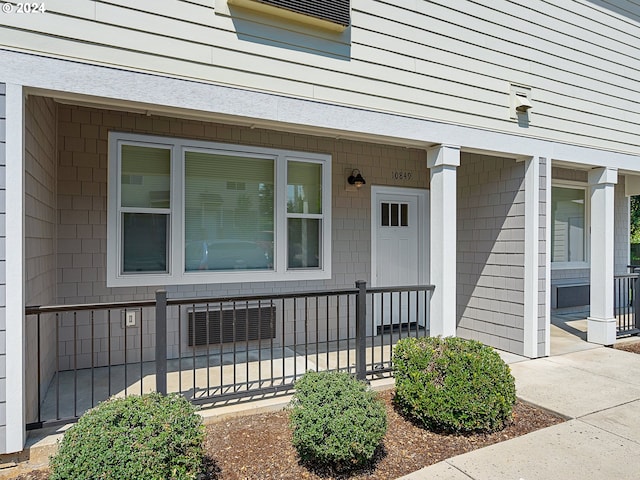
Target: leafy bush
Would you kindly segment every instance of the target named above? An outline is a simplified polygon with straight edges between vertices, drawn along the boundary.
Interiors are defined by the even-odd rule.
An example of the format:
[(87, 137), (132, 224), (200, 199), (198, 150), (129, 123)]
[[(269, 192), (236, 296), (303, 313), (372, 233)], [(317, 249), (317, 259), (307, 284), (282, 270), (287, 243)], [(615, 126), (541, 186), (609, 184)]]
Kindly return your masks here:
[(293, 432), (293, 444), (302, 460), (320, 466), (329, 467), (336, 471), (350, 470), (363, 466), (370, 461), (385, 434), (387, 426), (386, 410), (376, 393), (370, 390), (367, 385), (351, 377), (348, 373), (334, 372), (308, 372), (294, 384), (296, 391), (291, 403), (290, 421)]
[(454, 337), (444, 338), (409, 338), (399, 341), (394, 349), (393, 364), (396, 387), (395, 401), (405, 413), (431, 429), (452, 432), (489, 432), (499, 430), (510, 423), (515, 402), (515, 382), (509, 368), (494, 350), (478, 342)]
[(194, 479), (202, 467), (204, 430), (200, 416), (195, 413), (195, 408), (184, 398), (177, 396), (163, 396), (159, 394), (110, 399), (85, 413), (64, 435), (58, 452), (51, 460), (51, 480), (74, 479), (108, 479), (112, 480), (161, 479)]

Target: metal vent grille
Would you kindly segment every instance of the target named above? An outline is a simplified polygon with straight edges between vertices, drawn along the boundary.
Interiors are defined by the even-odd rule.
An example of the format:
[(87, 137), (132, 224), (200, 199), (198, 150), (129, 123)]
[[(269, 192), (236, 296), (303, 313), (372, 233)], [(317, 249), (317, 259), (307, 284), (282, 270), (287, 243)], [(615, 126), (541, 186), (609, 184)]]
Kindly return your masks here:
[(198, 346), (212, 344), (242, 342), (275, 338), (275, 306), (268, 306), (264, 307), (254, 307), (217, 310), (188, 312), (188, 346)]
[(317, 18), (344, 26), (349, 26), (350, 22), (350, 4), (349, 0), (334, 0), (330, 1), (322, 0), (253, 0), (259, 3), (288, 10), (297, 13)]

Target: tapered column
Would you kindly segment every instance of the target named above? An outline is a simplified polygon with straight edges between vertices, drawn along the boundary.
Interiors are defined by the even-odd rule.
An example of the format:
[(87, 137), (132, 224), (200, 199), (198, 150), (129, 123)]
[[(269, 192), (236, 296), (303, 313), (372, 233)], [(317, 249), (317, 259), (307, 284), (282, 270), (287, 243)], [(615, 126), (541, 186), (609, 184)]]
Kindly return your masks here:
[(430, 173), (430, 282), (436, 286), (431, 300), (430, 319), (430, 335), (452, 336), (456, 335), (456, 281), (456, 252), (457, 208), (456, 204), (457, 190), (456, 182), (457, 168), (460, 164), (460, 147), (443, 145), (428, 150), (428, 165)]
[(617, 169), (609, 168), (595, 168), (589, 172), (591, 215), (590, 272), (590, 315), (588, 319), (588, 329), (587, 338), (589, 342), (607, 345), (615, 344), (616, 336), (616, 321), (614, 315), (614, 189), (617, 182)]

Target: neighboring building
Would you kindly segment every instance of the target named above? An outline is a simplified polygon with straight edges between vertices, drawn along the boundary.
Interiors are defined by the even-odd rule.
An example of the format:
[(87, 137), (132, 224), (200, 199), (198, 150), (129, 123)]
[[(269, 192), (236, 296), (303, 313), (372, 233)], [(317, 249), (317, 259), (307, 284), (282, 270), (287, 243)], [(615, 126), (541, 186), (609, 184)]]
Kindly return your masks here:
[[(268, 0), (178, 0), (130, 1), (48, 0), (41, 5), (6, 2), (0, 17), (0, 301), (0, 453), (21, 450), (34, 399), (27, 397), (37, 332), (25, 323), (25, 306), (149, 299), (160, 285), (173, 296), (225, 295), (350, 287), (360, 278), (374, 285), (431, 283), (436, 286), (431, 305), (431, 335), (460, 335), (530, 358), (549, 355), (551, 308), (590, 304), (588, 340), (603, 344), (615, 343), (613, 277), (628, 267), (629, 195), (640, 193), (640, 6), (632, 0), (443, 1), (437, 0), (299, 2)], [(356, 168), (367, 181), (359, 190), (346, 182)], [(391, 223), (408, 228), (390, 236), (380, 227)], [(220, 260), (212, 253), (227, 249), (230, 253)]]

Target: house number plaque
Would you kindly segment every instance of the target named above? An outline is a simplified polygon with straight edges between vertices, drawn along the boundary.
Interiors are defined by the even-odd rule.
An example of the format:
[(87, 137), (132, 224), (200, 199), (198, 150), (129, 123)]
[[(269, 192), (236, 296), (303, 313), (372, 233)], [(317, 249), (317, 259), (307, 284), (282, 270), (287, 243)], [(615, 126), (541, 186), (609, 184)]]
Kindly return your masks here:
[(392, 171), (391, 173), (391, 177), (393, 180), (406, 181), (411, 181), (413, 178), (413, 172), (411, 171)]

